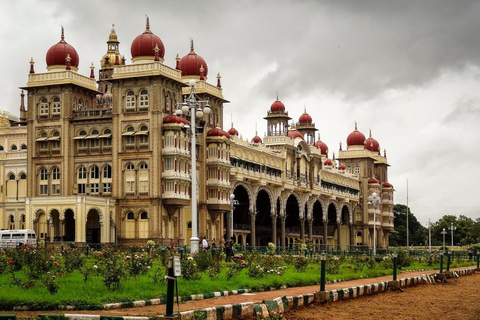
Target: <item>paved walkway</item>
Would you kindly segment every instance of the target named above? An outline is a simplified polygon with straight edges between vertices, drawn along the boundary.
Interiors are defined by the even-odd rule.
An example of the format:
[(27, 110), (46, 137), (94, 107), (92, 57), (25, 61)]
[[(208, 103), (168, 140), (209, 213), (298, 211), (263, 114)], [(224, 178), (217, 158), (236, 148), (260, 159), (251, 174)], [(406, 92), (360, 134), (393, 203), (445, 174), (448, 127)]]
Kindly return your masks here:
[[(184, 311), (201, 309), (211, 307), (247, 302), (261, 303), (264, 300), (271, 300), (283, 296), (297, 296), (305, 294), (310, 294), (319, 291), (319, 285), (314, 286), (295, 287), (271, 291), (216, 297), (216, 298), (184, 302), (179, 304), (179, 311)], [(78, 310), (66, 311), (57, 310), (51, 311), (2, 311), (0, 314), (10, 314), (15, 313), (18, 318), (29, 318), (34, 317), (39, 314), (61, 314), (65, 313), (84, 314), (106, 315), (113, 316), (152, 316), (165, 314), (166, 305), (152, 305), (149, 306), (107, 310), (85, 311)], [(392, 275), (380, 277), (359, 279), (335, 283), (326, 285), (326, 290), (346, 288), (392, 280)], [(439, 270), (428, 270), (425, 271), (402, 272), (397, 277), (398, 279), (416, 277), (424, 274), (429, 275), (433, 274)], [(452, 270), (464, 269), (468, 267), (462, 267), (460, 268), (452, 268)], [(174, 307), (174, 312), (178, 311), (176, 303)]]

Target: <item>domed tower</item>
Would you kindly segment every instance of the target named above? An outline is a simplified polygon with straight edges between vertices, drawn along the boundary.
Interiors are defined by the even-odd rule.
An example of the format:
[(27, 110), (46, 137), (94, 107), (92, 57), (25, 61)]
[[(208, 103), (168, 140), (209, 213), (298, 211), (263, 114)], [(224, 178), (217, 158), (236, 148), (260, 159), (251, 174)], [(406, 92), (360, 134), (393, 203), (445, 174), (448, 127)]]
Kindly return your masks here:
[(370, 129), (369, 138), (366, 140), (364, 148), (373, 152), (380, 154), (380, 149), (379, 142), (373, 138), (372, 137), (371, 131)]
[(163, 63), (164, 59), (165, 51), (165, 47), (162, 41), (159, 37), (152, 33), (150, 29), (149, 19), (147, 16), (146, 21), (146, 30), (140, 35), (135, 38), (132, 43), (131, 47), (131, 51), (132, 59), (133, 63), (145, 63), (155, 61), (159, 61)]
[(102, 57), (101, 62), (101, 67), (99, 80), (110, 79), (113, 73), (113, 69), (115, 65), (125, 65), (125, 58), (120, 54), (119, 49), (119, 42), (115, 30), (114, 24), (112, 24), (112, 28), (107, 43), (107, 53)]
[(48, 51), (46, 55), (47, 71), (62, 71), (67, 70), (78, 71), (79, 57), (77, 52), (74, 47), (69, 44), (65, 41), (64, 33), (64, 29), (62, 26), (61, 31), (61, 40), (56, 44), (51, 47)]
[(319, 134), (318, 139), (314, 145), (316, 148), (320, 149), (321, 155), (327, 157), (328, 159), (328, 147), (325, 143), (321, 141), (320, 136)]
[(363, 149), (366, 142), (366, 140), (364, 134), (357, 130), (357, 123), (355, 123), (355, 130), (348, 135), (347, 140), (347, 149), (350, 149), (350, 147), (356, 147), (361, 146)]
[(292, 119), (288, 116), (288, 112), (285, 111), (285, 105), (279, 100), (277, 94), (277, 99), (273, 103), (270, 109), (267, 113), (267, 116), (263, 119), (267, 120), (267, 136), (282, 136), (287, 135), (288, 131), (288, 126), (289, 128), (288, 121)]
[(296, 125), (296, 129), (303, 135), (304, 139), (308, 144), (313, 145), (315, 144), (315, 132), (319, 130), (315, 128), (315, 124), (312, 122), (312, 118), (306, 111), (306, 109), (304, 109), (304, 113), (300, 116), (299, 120)]
[(203, 80), (207, 79), (208, 72), (208, 68), (207, 64), (203, 58), (199, 55), (195, 53), (194, 48), (194, 43), (192, 39), (191, 41), (190, 48), (190, 52), (186, 55), (180, 59), (177, 65), (177, 69), (181, 71), (182, 77), (183, 78)]

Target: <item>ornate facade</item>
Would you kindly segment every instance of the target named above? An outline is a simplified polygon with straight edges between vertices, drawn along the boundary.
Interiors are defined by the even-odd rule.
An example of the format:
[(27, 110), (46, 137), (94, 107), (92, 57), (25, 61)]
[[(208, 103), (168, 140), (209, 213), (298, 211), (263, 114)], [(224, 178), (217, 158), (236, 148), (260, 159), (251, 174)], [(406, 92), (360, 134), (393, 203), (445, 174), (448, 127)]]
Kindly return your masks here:
[[(66, 42), (62, 28), (61, 40), (47, 51), (47, 72), (36, 73), (33, 58), (27, 84), (23, 89), (28, 93), (26, 106), (22, 95), (20, 118), (5, 122), (0, 130), (0, 152), (2, 187), (1, 228), (30, 228), (36, 230), (38, 237), (50, 241), (74, 241), (78, 243), (144, 243), (148, 240), (188, 244), (191, 236), (191, 193), (197, 192), (198, 235), (221, 241), (232, 232), (237, 243), (262, 246), (272, 242), (280, 246), (288, 246), (306, 238), (316, 243), (343, 249), (351, 245), (373, 245), (373, 227), (377, 228), (377, 247), (388, 247), (388, 234), (393, 228), (393, 187), (388, 182), (388, 166), (386, 155), (381, 156), (378, 142), (371, 137), (367, 139), (356, 129), (347, 137), (347, 150), (340, 150), (337, 158), (329, 159), (327, 146), (316, 137), (318, 130), (306, 110), (296, 122), (291, 121), (284, 104), (277, 98), (266, 112), (267, 135), (263, 139), (257, 135), (250, 141), (242, 139), (235, 128), (223, 131), (224, 100), (219, 73), (215, 85), (208, 83), (208, 65), (197, 53), (191, 40), (189, 53), (180, 59), (178, 54), (174, 68), (164, 63), (165, 46), (159, 37), (151, 32), (148, 17), (145, 31), (133, 40), (131, 47), (132, 63), (128, 64), (119, 49), (119, 42), (113, 27), (107, 42), (107, 52), (103, 55), (97, 81), (93, 65), (89, 77), (78, 73), (79, 54)], [(194, 89), (199, 100), (209, 102), (211, 113), (198, 119), (196, 146), (197, 181), (193, 189), (191, 183), (191, 134), (188, 130), (191, 116), (179, 111), (184, 97), (190, 92), (190, 79), (197, 80)], [(371, 202), (371, 195), (375, 190), (383, 200), (376, 209)]]

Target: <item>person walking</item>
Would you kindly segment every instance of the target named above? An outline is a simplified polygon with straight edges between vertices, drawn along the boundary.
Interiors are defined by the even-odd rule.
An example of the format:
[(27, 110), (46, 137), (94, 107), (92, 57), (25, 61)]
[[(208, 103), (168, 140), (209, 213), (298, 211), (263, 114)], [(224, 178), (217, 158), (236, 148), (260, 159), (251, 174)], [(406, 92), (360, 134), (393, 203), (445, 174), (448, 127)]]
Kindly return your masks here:
[(208, 243), (205, 236), (204, 235), (202, 242), (202, 246), (204, 250), (208, 250), (209, 249), (208, 244)]
[(230, 262), (233, 255), (233, 237), (232, 237), (225, 242), (225, 246), (226, 262)]

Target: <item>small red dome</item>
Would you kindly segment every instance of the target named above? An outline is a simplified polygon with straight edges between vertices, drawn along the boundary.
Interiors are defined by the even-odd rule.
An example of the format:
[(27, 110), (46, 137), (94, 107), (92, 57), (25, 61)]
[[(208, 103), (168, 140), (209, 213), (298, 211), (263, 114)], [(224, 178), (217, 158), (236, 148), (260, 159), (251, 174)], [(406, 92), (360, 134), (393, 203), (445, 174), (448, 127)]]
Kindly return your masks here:
[(79, 62), (79, 58), (78, 54), (73, 46), (69, 45), (64, 39), (64, 31), (62, 26), (61, 38), (60, 42), (59, 42), (51, 47), (50, 48), (47, 53), (46, 56), (47, 69), (54, 66), (66, 66), (66, 60), (67, 56), (70, 56), (70, 66), (78, 69)]
[(131, 51), (132, 59), (136, 58), (145, 57), (155, 57), (155, 49), (158, 45), (158, 57), (163, 60), (165, 53), (165, 47), (161, 39), (150, 31), (149, 19), (147, 18), (146, 29), (144, 33), (136, 37), (133, 41), (131, 47)]
[(365, 142), (365, 137), (362, 133), (357, 130), (357, 126), (355, 123), (355, 129), (352, 133), (351, 132), (347, 138), (347, 146), (359, 145), (364, 146)]
[(217, 127), (217, 128), (212, 129), (207, 132), (207, 137), (220, 137), (225, 136), (226, 138), (230, 138), (230, 134), (221, 129)]
[(380, 184), (380, 181), (378, 179), (374, 178), (370, 178), (368, 181), (368, 184)]
[(322, 155), (327, 155), (328, 153), (328, 146), (320, 140), (319, 140), (315, 142), (314, 146), (319, 149), (320, 149)]
[(288, 130), (287, 134), (291, 139), (300, 138), (303, 140), (304, 139), (303, 135), (297, 130), (295, 129), (293, 130)]
[(383, 184), (382, 187), (385, 188), (393, 188), (393, 184), (392, 186), (391, 184), (387, 182)]
[(347, 167), (343, 164), (340, 164), (338, 168), (340, 170), (345, 170), (346, 168)]
[[(180, 59), (179, 64), (179, 68), (181, 71), (182, 76), (200, 76), (207, 77), (208, 73), (208, 67), (204, 59), (200, 56), (195, 53), (194, 50), (193, 40), (191, 40), (191, 48), (190, 53)], [(203, 66), (203, 75), (201, 71), (200, 71)]]
[(228, 130), (228, 133), (233, 136), (238, 136), (239, 133), (238, 132), (233, 126), (232, 128)]
[(173, 114), (173, 115), (166, 116), (163, 120), (163, 124), (182, 123), (188, 125), (190, 124), (189, 121), (183, 118)]
[(376, 152), (380, 152), (379, 148), (379, 144), (378, 141), (373, 138), (372, 139), (371, 132), (370, 131), (370, 135), (368, 139), (366, 140), (364, 148), (371, 151)]
[(304, 124), (311, 124), (312, 122), (312, 118), (309, 114), (305, 112), (305, 113), (301, 115), (299, 119), (299, 123)]
[(327, 166), (332, 166), (333, 164), (332, 160), (328, 159), (327, 158), (324, 162), (324, 165)]
[(258, 145), (258, 143), (262, 143), (262, 140), (257, 134), (252, 140), (253, 143), (257, 143)]
[(284, 112), (285, 110), (285, 106), (282, 102), (278, 100), (278, 97), (277, 99), (271, 106), (270, 111), (273, 112)]

